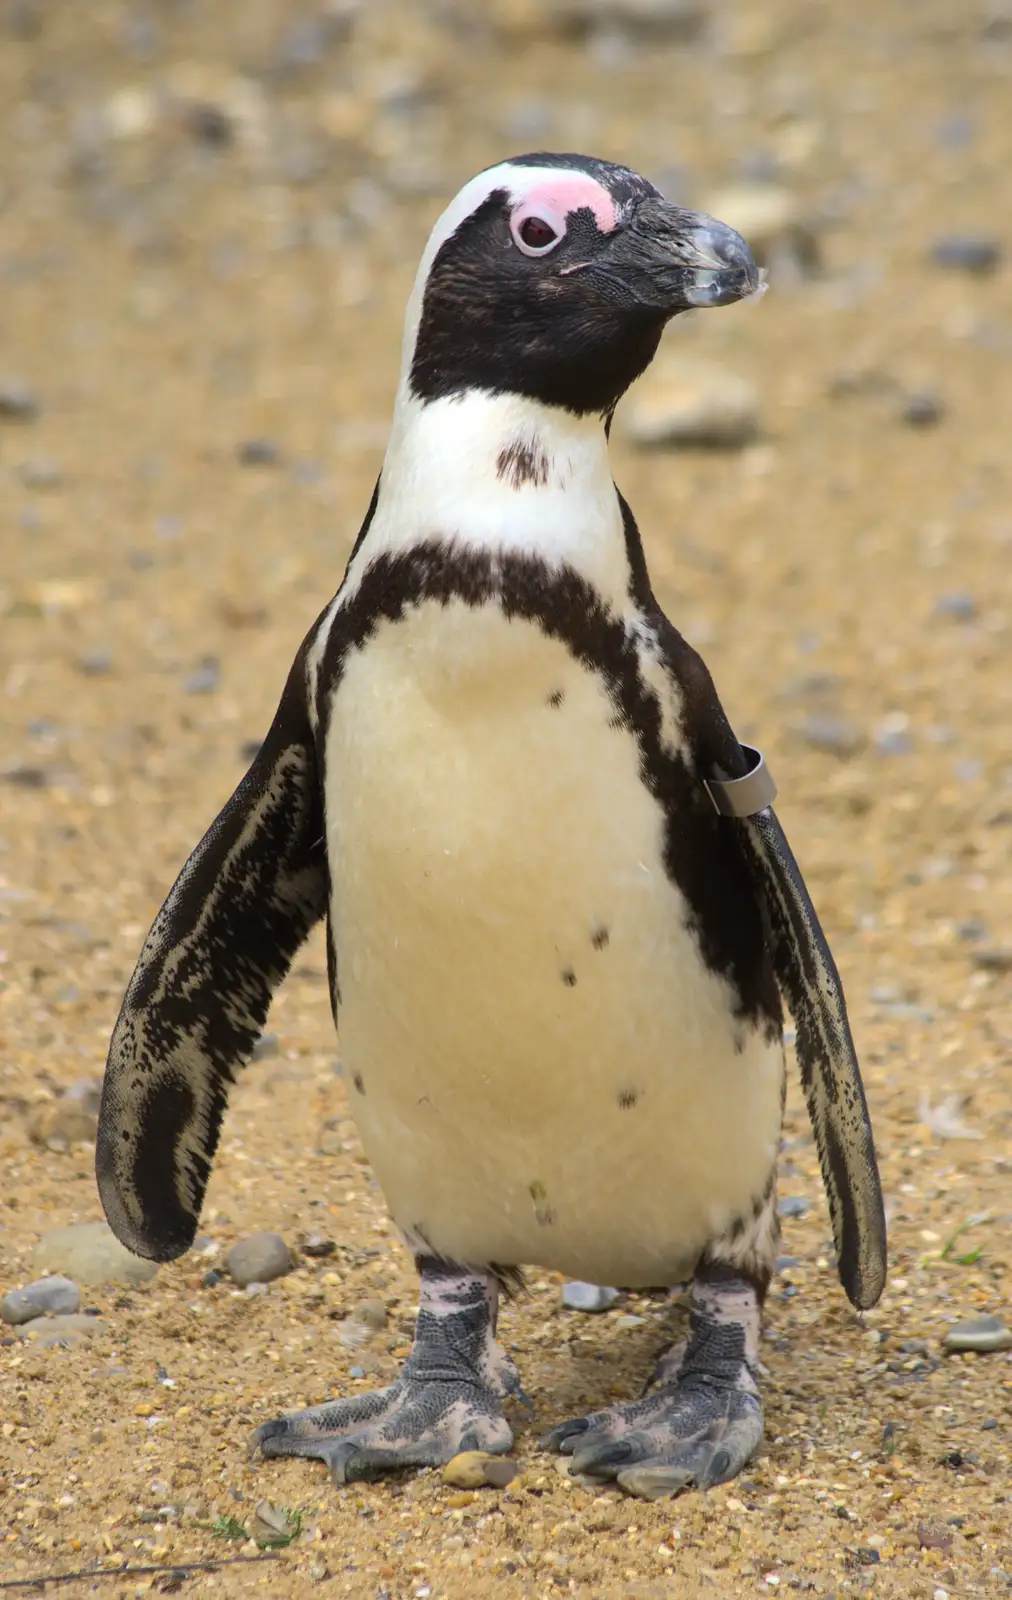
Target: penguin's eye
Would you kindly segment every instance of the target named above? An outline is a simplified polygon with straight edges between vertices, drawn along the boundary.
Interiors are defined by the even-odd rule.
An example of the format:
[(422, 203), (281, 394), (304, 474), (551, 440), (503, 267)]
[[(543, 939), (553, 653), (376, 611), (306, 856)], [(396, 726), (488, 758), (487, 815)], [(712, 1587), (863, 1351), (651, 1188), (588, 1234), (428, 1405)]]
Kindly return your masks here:
[(519, 237), (529, 249), (540, 251), (545, 249), (554, 244), (558, 236), (550, 224), (543, 219), (531, 216), (525, 219), (518, 230)]
[(565, 233), (565, 223), (563, 219), (554, 215), (547, 215), (540, 209), (536, 211), (532, 208), (521, 212), (513, 217), (511, 225), (512, 237), (518, 249), (524, 254), (530, 256), (541, 256), (547, 254), (558, 244)]

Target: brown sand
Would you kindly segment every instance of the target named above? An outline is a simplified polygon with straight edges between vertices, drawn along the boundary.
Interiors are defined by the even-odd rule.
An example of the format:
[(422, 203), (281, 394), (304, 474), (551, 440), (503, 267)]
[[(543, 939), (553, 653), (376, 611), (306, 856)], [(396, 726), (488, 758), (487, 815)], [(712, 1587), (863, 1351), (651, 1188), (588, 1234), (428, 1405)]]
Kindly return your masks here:
[[(975, 0), (715, 4), (717, 43), (571, 41), (538, 24), (548, 5), (368, 1), (315, 65), (282, 60), (297, 12), (280, 1), (56, 6), (9, 0), (0, 15), (0, 374), (28, 382), (41, 405), (36, 421), (0, 420), (0, 769), (0, 1155), (0, 1289), (30, 1280), (32, 1247), (46, 1228), (99, 1215), (90, 1148), (40, 1149), (27, 1136), (41, 1105), (79, 1077), (96, 1076), (140, 939), (181, 861), (242, 774), (241, 744), (263, 732), (297, 644), (337, 582), (377, 471), (396, 369), (401, 311), (424, 236), (442, 201), (476, 168), (523, 147), (587, 148), (656, 173), (683, 167), (694, 199), (768, 153), (801, 203), (825, 217), (822, 276), (674, 330), (685, 351), (732, 366), (760, 384), (765, 438), (741, 454), (617, 455), (617, 478), (632, 490), (662, 601), (706, 654), (740, 735), (763, 743), (783, 789), (779, 808), (844, 971), (877, 1133), (891, 1221), (891, 1284), (878, 1310), (858, 1319), (836, 1283), (811, 1134), (792, 1084), (782, 1191), (813, 1203), (784, 1233), (797, 1265), (773, 1285), (767, 1320), (767, 1446), (736, 1484), (654, 1506), (568, 1484), (535, 1444), (551, 1422), (639, 1387), (678, 1316), (661, 1297), (630, 1297), (601, 1319), (566, 1314), (547, 1274), (503, 1318), (537, 1412), (517, 1419), (522, 1476), (506, 1491), (452, 1492), (434, 1476), (336, 1490), (318, 1464), (244, 1462), (247, 1433), (279, 1410), (387, 1380), (404, 1354), (416, 1287), (344, 1113), (319, 940), (304, 951), (272, 1014), (280, 1053), (249, 1068), (234, 1095), (202, 1227), (222, 1247), (258, 1228), (332, 1235), (338, 1250), (254, 1296), (200, 1285), (211, 1258), (180, 1260), (142, 1291), (92, 1290), (109, 1332), (64, 1351), (0, 1340), (0, 1580), (121, 1562), (168, 1565), (251, 1551), (199, 1526), (223, 1513), (248, 1523), (258, 1498), (302, 1511), (302, 1534), (275, 1562), (186, 1576), (183, 1594), (408, 1597), (593, 1595), (612, 1600), (803, 1591), (915, 1596), (1010, 1593), (1012, 1356), (939, 1358), (947, 1321), (1010, 1307), (1012, 977), (980, 962), (981, 950), (1012, 946), (1012, 757), (1008, 714), (1012, 573), (1012, 269), (979, 278), (937, 269), (926, 254), (941, 232), (1010, 233), (1012, 16)], [(814, 748), (791, 729), (815, 713), (850, 719), (865, 741), (847, 758)], [(375, 1296), (389, 1307), (389, 1329), (359, 1352), (338, 1343), (336, 1318)], [(900, 420), (904, 393), (926, 389), (945, 402), (939, 426), (916, 429)], [(953, 1094), (976, 1138), (942, 1138), (923, 1117)], [(278, 466), (240, 466), (236, 444), (258, 436), (276, 441)], [(221, 663), (216, 692), (185, 692), (205, 656)], [(153, 1578), (101, 1579), (100, 1595), (144, 1594)], [(972, 595), (974, 616), (935, 615), (937, 600)], [(232, 143), (213, 144), (221, 125), (195, 102), (234, 118)]]

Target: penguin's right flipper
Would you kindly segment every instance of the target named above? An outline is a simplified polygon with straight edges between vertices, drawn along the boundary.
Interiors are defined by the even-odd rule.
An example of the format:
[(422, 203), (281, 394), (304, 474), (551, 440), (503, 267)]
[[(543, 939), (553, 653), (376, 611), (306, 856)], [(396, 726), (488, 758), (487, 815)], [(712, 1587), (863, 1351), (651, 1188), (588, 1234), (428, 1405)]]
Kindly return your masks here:
[(838, 971), (797, 863), (776, 815), (769, 806), (755, 814), (738, 818), (734, 825), (742, 830), (771, 926), (774, 967), (797, 1030), (797, 1056), (829, 1203), (841, 1281), (851, 1302), (861, 1310), (876, 1305), (886, 1278), (886, 1231), (883, 1201), (870, 1120)]
[(326, 909), (328, 882), (320, 776), (306, 702), (305, 646), (293, 667), (272, 726), (252, 766), (179, 875), (146, 940), (113, 1033), (103, 1087), (96, 1155), (98, 1187), (108, 1220), (122, 1243), (139, 1255), (163, 1261), (179, 1256), (192, 1244), (230, 1087), (262, 1031), (272, 997), (299, 947)]

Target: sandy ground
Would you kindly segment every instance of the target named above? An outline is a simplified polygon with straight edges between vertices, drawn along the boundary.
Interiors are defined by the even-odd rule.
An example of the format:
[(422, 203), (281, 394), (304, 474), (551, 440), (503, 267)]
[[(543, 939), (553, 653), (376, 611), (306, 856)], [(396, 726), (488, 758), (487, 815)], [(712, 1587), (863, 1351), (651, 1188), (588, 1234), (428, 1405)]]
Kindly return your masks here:
[[(668, 612), (704, 649), (740, 735), (763, 743), (781, 783), (780, 811), (832, 939), (849, 993), (889, 1198), (891, 1284), (879, 1308), (859, 1319), (837, 1286), (811, 1136), (792, 1084), (781, 1191), (812, 1203), (784, 1232), (796, 1264), (773, 1284), (766, 1325), (767, 1445), (736, 1484), (654, 1506), (568, 1484), (535, 1444), (552, 1421), (638, 1389), (680, 1315), (662, 1296), (629, 1297), (600, 1319), (562, 1312), (557, 1280), (540, 1274), (502, 1320), (536, 1410), (516, 1418), (522, 1475), (505, 1491), (453, 1492), (435, 1476), (335, 1490), (318, 1464), (245, 1462), (245, 1436), (279, 1410), (383, 1382), (406, 1351), (416, 1284), (345, 1114), (319, 941), (306, 948), (271, 1017), (279, 1053), (250, 1067), (233, 1098), (202, 1231), (222, 1249), (257, 1228), (333, 1237), (338, 1248), (255, 1296), (201, 1285), (213, 1253), (165, 1267), (148, 1289), (90, 1291), (109, 1331), (65, 1351), (0, 1340), (0, 1581), (125, 1562), (161, 1567), (258, 1553), (200, 1526), (225, 1514), (248, 1526), (259, 1498), (302, 1513), (302, 1533), (277, 1559), (204, 1573), (93, 1579), (46, 1592), (349, 1595), (368, 1600), (575, 1593), (619, 1600), (800, 1591), (898, 1596), (1003, 1595), (1012, 1591), (1012, 1356), (940, 1357), (949, 1322), (1012, 1305), (1012, 981), (1001, 957), (1012, 945), (1012, 762), (1008, 692), (1012, 589), (1012, 269), (978, 277), (938, 269), (928, 251), (942, 232), (996, 233), (1011, 254), (1012, 13), (974, 0), (718, 3), (699, 40), (560, 36), (539, 4), (192, 4), (55, 6), (12, 0), (0, 12), (0, 380), (28, 384), (39, 404), (34, 419), (0, 418), (0, 1156), (0, 1290), (29, 1281), (33, 1246), (48, 1227), (100, 1216), (89, 1147), (39, 1148), (28, 1128), (62, 1087), (101, 1072), (109, 1032), (143, 934), (181, 862), (243, 772), (243, 744), (262, 735), (297, 644), (337, 582), (377, 471), (398, 359), (400, 313), (426, 231), (443, 201), (478, 167), (523, 148), (585, 148), (640, 167), (696, 201), (745, 172), (771, 171), (820, 222), (821, 272), (799, 283), (786, 272), (763, 302), (678, 326), (681, 348), (755, 379), (762, 394), (763, 438), (742, 453), (616, 454)], [(381, 1298), (389, 1326), (362, 1350), (338, 1342), (339, 1319), (360, 1300)], [(847, 719), (849, 756), (817, 748), (797, 732), (813, 716)], [(904, 424), (903, 396), (929, 391), (942, 403), (936, 427)], [(935, 1110), (953, 1095), (967, 1135), (943, 1138)], [(241, 465), (238, 445), (273, 440), (274, 465)]]

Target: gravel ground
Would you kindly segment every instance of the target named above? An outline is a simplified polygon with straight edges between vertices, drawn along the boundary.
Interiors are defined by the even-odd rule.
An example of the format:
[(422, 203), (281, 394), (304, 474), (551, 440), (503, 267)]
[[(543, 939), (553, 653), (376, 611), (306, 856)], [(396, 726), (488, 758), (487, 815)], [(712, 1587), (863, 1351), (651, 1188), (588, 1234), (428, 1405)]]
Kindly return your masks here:
[[(1012, 1594), (1012, 1354), (942, 1356), (948, 1325), (987, 1312), (1012, 1320), (1012, 862), (1008, 665), (1012, 607), (1012, 234), (1008, 203), (1012, 14), (1004, 5), (952, 0), (645, 5), (645, 0), (201, 5), (8, 0), (0, 12), (0, 708), (0, 1158), (0, 1292), (29, 1283), (36, 1243), (51, 1228), (99, 1217), (85, 1092), (68, 1122), (60, 1092), (100, 1075), (109, 1032), (143, 934), (182, 860), (234, 785), (271, 714), (296, 645), (337, 583), (378, 467), (397, 366), (401, 311), (424, 237), (442, 202), (478, 167), (524, 148), (583, 148), (637, 166), (694, 203), (744, 182), (751, 204), (776, 203), (766, 300), (676, 325), (670, 351), (753, 387), (759, 415), (733, 448), (638, 451), (617, 429), (617, 477), (632, 493), (664, 606), (707, 656), (740, 736), (762, 743), (781, 784), (780, 810), (843, 969), (877, 1133), (890, 1218), (890, 1285), (879, 1308), (859, 1319), (837, 1286), (811, 1134), (792, 1083), (780, 1188), (792, 1204), (765, 1328), (767, 1446), (743, 1477), (722, 1491), (650, 1505), (569, 1483), (535, 1443), (552, 1421), (638, 1389), (682, 1314), (664, 1295), (625, 1296), (597, 1317), (562, 1309), (559, 1279), (538, 1273), (502, 1320), (536, 1410), (517, 1419), (519, 1475), (506, 1489), (452, 1490), (434, 1475), (338, 1490), (309, 1462), (246, 1463), (246, 1435), (277, 1411), (386, 1381), (406, 1351), (416, 1287), (350, 1123), (329, 1017), (322, 943), (312, 941), (275, 1004), (270, 1041), (235, 1091), (197, 1250), (144, 1285), (83, 1288), (99, 1322), (57, 1346), (0, 1337), (0, 1582), (123, 1563), (166, 1571), (82, 1580), (57, 1592), (350, 1595), (362, 1600), (579, 1594), (610, 1600), (801, 1591), (926, 1597)], [(263, 1228), (296, 1250), (297, 1269), (253, 1295), (212, 1277), (235, 1242)], [(172, 1565), (239, 1558), (249, 1563), (172, 1575)], [(271, 1523), (292, 1532), (283, 1550), (261, 1549)], [(329, 1256), (300, 1252), (313, 1235), (336, 1243)]]

